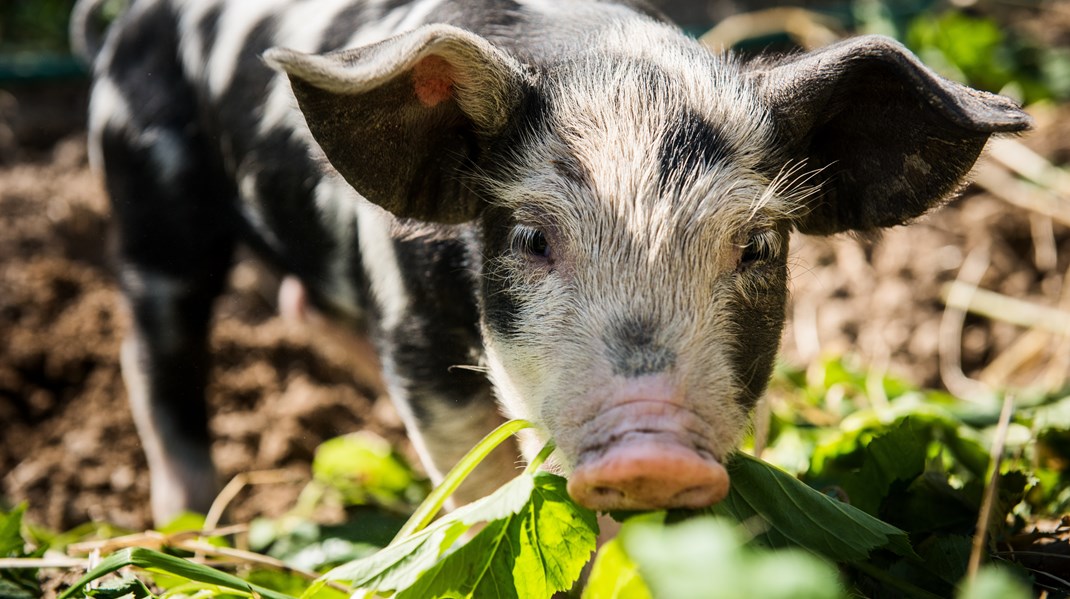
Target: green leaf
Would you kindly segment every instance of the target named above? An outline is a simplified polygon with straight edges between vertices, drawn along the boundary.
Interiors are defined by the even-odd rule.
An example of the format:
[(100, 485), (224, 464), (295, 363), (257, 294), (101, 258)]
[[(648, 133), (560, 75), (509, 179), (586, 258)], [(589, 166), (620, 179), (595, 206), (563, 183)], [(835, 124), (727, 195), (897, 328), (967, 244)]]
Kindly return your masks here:
[(581, 599), (652, 599), (651, 593), (639, 574), (638, 567), (624, 550), (619, 537), (611, 540), (599, 549)]
[(0, 599), (36, 599), (41, 596), (40, 588), (34, 591), (0, 577)]
[(919, 545), (916, 549), (922, 559), (922, 564), (928, 571), (947, 583), (956, 584), (966, 573), (968, 562), (972, 548), (972, 537), (960, 535), (934, 535)]
[(975, 525), (980, 504), (982, 487), (978, 482), (960, 489), (951, 485), (946, 474), (941, 472), (928, 471), (914, 480), (905, 491), (887, 499), (884, 508), (890, 522), (896, 525), (909, 528), (910, 533), (932, 532), (970, 534)]
[[(480, 463), (499, 445), (523, 429), (533, 427), (531, 423), (524, 420), (511, 420), (502, 424), (486, 436), (474, 447), (448, 472), (443, 480), (427, 497), (398, 534), (397, 538), (402, 538), (413, 534), (426, 526), (442, 508), (446, 501)], [(525, 471), (525, 475), (539, 466), (553, 450), (553, 441), (547, 443)]]
[(353, 561), (333, 569), (324, 576), (323, 580), (344, 581), (357, 588), (375, 590), (381, 593), (403, 589), (413, 584), (419, 576), (432, 567), (470, 527), (456, 520), (444, 518), (431, 526), (416, 534), (392, 545), (371, 556)]
[(740, 599), (754, 597), (766, 599), (831, 599), (845, 596), (831, 565), (804, 552), (790, 549), (774, 552), (753, 550), (747, 547), (735, 528), (724, 521), (706, 517), (668, 526), (641, 520), (630, 520), (623, 525), (619, 537), (628, 556), (636, 562), (653, 596), (677, 599)]
[[(31, 557), (38, 557), (44, 554), (46, 547), (42, 546), (33, 551), (28, 551), (26, 543), (22, 535), (23, 516), (28, 506), (24, 503), (7, 512), (0, 511), (0, 557), (18, 558)], [(0, 598), (6, 599), (11, 598), (34, 597), (40, 596), (41, 591), (37, 576), (38, 568), (12, 568), (0, 570)]]
[(132, 576), (124, 576), (119, 578), (105, 582), (95, 589), (87, 590), (85, 594), (89, 597), (96, 599), (137, 599), (156, 598), (143, 583), (138, 579)]
[(880, 505), (895, 481), (911, 482), (924, 471), (926, 454), (927, 436), (913, 426), (910, 418), (906, 418), (893, 428), (873, 438), (864, 448), (862, 467), (842, 480), (841, 486), (850, 499), (852, 505), (874, 516), (879, 516)]
[(956, 595), (956, 599), (1030, 599), (1033, 595), (1029, 588), (1011, 574), (1001, 568), (989, 566), (981, 569), (975, 580), (968, 582), (963, 588), (961, 592)]
[(432, 567), (453, 545), (459, 538), (476, 524), (504, 519), (521, 511), (532, 496), (535, 481), (531, 476), (521, 475), (503, 486), (491, 495), (454, 511), (440, 519), (424, 530), (392, 544), (374, 555), (339, 566), (326, 574), (324, 579), (350, 582), (354, 587), (373, 589), (383, 592), (403, 589), (413, 584), (419, 576)]
[(21, 535), (22, 519), (27, 507), (24, 503), (5, 513), (0, 511), (0, 557), (26, 557), (25, 542)]
[[(398, 597), (525, 597), (548, 596), (571, 587), (595, 548), (597, 525), (594, 513), (574, 504), (567, 495), (565, 479), (552, 474), (541, 472), (522, 474), (490, 496), (448, 514), (424, 530), (387, 547), (375, 555), (340, 566), (325, 575), (324, 579), (347, 581), (355, 587), (380, 593), (401, 592)], [(457, 549), (453, 546), (471, 527), (486, 522), (486, 526), (468, 542)]]
[(292, 596), (254, 585), (234, 576), (200, 564), (145, 548), (128, 548), (117, 552), (102, 560), (100, 564), (60, 595), (58, 599), (65, 599), (76, 595), (90, 582), (127, 566), (132, 566), (144, 569), (157, 569), (182, 578), (235, 590), (246, 596), (258, 595), (268, 599), (293, 599)]
[(351, 505), (364, 504), (370, 499), (387, 504), (403, 502), (406, 498), (406, 492), (415, 481), (412, 470), (393, 450), (389, 442), (372, 433), (365, 431), (339, 437), (326, 441), (317, 448), (312, 467), (314, 477), (322, 483), (339, 491), (345, 503)]
[(885, 547), (900, 555), (907, 556), (915, 555), (904, 532), (856, 508), (822, 494), (781, 470), (745, 454), (735, 454), (727, 466), (732, 485), (727, 500), (709, 509), (711, 513), (732, 518), (741, 523), (757, 537), (772, 547), (793, 546), (803, 548), (836, 561), (853, 562), (863, 560), (875, 549)]
[(199, 531), (204, 529), (206, 519), (204, 515), (193, 512), (182, 512), (164, 525), (156, 528), (158, 531), (165, 534), (174, 534), (189, 531)]
[(1058, 429), (1070, 429), (1070, 396), (1039, 406), (1031, 411), (1033, 428), (1038, 431), (1042, 431), (1053, 428)]

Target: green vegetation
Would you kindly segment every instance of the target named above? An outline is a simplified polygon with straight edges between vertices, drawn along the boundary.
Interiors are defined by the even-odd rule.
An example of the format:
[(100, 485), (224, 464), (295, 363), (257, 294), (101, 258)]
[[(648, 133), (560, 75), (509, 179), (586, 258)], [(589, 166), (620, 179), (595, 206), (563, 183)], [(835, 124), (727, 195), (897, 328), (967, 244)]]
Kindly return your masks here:
[(959, 11), (947, 11), (920, 16), (911, 22), (905, 36), (905, 42), (924, 62), (946, 76), (982, 89), (1016, 96), (1027, 104), (1043, 100), (1065, 100), (1070, 98), (1070, 48), (1042, 46), (1030, 40), (1028, 36), (1005, 29), (994, 18), (970, 15)]
[[(1066, 530), (1034, 531), (1034, 523), (1055, 519), (1067, 509), (1070, 454), (1070, 397), (1037, 398), (1020, 405), (1011, 421), (983, 547), (984, 568), (970, 581), (966, 572), (986, 486), (995, 467), (989, 459), (998, 419), (995, 404), (979, 407), (851, 367), (841, 360), (829, 360), (808, 373), (784, 368), (775, 377), (766, 458), (787, 468), (791, 473), (741, 452), (728, 465), (733, 487), (726, 501), (708, 510), (613, 515), (623, 522), (619, 534), (600, 551), (585, 588), (571, 591), (586, 598), (881, 597), (1030, 597), (1030, 588), (1070, 592), (1065, 573), (1029, 556), (1039, 544), (1065, 536)], [(126, 566), (138, 567), (139, 578), (119, 578), (85, 592), (94, 597), (307, 597), (547, 597), (572, 587), (595, 550), (599, 527), (594, 513), (573, 503), (565, 491), (565, 479), (537, 469), (553, 449), (550, 444), (523, 474), (490, 496), (432, 521), (450, 492), (495, 445), (528, 424), (514, 421), (476, 448), (403, 526), (400, 514), (423, 490), (408, 467), (379, 439), (363, 433), (326, 442), (315, 459), (313, 481), (290, 516), (254, 523), (248, 536), (254, 550), (287, 562), (289, 570), (250, 561), (232, 574), (188, 561), (190, 546), (128, 547), (112, 553), (64, 596), (77, 596), (82, 585)], [(21, 510), (0, 519), (0, 548), (10, 557), (28, 556), (20, 537)], [(36, 584), (30, 570), (6, 570), (0, 583), (5, 597), (32, 596)], [(309, 518), (319, 504), (346, 504), (350, 521), (343, 525), (319, 526)], [(39, 534), (30, 554), (45, 554)], [(305, 570), (323, 573), (315, 580), (299, 575)]]
[(0, 6), (0, 50), (14, 51), (55, 52), (64, 52), (68, 49), (67, 36), (68, 16), (76, 0), (5, 0)]

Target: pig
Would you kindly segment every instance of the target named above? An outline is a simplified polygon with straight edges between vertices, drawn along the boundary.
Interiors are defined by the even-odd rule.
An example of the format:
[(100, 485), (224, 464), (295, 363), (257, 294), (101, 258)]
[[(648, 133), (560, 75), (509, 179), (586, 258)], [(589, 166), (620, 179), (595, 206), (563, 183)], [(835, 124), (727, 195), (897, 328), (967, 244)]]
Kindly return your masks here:
[[(248, 246), (285, 277), (282, 304), (370, 340), (380, 357), (385, 383), (429, 475), (436, 482), (484, 434), (507, 418), (524, 418), (536, 426), (515, 445), (499, 449), (459, 491), (459, 504), (481, 496), (506, 480), (550, 438), (557, 444), (548, 466), (569, 477), (568, 490), (577, 503), (598, 511), (711, 506), (725, 497), (730, 483), (724, 464), (749, 427), (749, 414), (767, 386), (785, 318), (789, 234), (871, 233), (912, 220), (955, 195), (991, 135), (1029, 129), (1031, 119), (1011, 100), (941, 79), (892, 38), (861, 36), (813, 52), (748, 60), (706, 49), (641, 1), (517, 0), (134, 0), (101, 37), (79, 34), (94, 66), (88, 128), (91, 164), (103, 174), (117, 229), (117, 273), (133, 322), (120, 356), (131, 406), (150, 466), (153, 516), (163, 522), (181, 510), (206, 510), (217, 490), (204, 397), (210, 361), (207, 339), (214, 300), (224, 287), (237, 245)], [(91, 22), (99, 1), (83, 0), (75, 23)]]

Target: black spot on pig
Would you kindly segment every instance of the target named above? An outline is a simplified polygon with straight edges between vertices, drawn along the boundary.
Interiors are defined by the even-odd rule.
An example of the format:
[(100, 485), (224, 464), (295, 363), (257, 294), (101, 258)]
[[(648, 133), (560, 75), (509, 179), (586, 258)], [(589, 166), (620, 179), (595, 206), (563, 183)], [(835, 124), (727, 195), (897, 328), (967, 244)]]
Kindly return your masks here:
[(663, 372), (675, 365), (676, 357), (675, 353), (657, 343), (654, 338), (658, 327), (653, 323), (642, 319), (625, 319), (610, 327), (605, 343), (607, 356), (611, 362), (616, 375), (626, 377), (635, 377)]
[(223, 7), (222, 5), (216, 5), (206, 11), (196, 25), (196, 31), (198, 32), (200, 45), (200, 56), (207, 57), (215, 45), (216, 39), (218, 35), (219, 24)]
[(445, 399), (451, 407), (461, 407), (486, 395), (488, 383), (483, 373), (456, 366), (475, 365), (476, 357), (482, 342), (478, 326), (478, 313), (475, 296), (476, 284), (469, 260), (469, 253), (463, 239), (458, 238), (437, 240), (409, 239), (395, 241), (394, 249), (408, 301), (408, 310), (396, 330), (384, 332), (391, 347), (395, 366), (405, 373), (405, 384), (415, 415), (422, 421), (429, 421), (427, 401), (440, 403)]
[(730, 156), (731, 148), (723, 133), (694, 112), (687, 111), (664, 136), (659, 153), (659, 188), (663, 192), (678, 191), (699, 172), (710, 169)]
[(503, 268), (502, 264), (509, 249), (509, 234), (515, 223), (507, 214), (506, 210), (493, 207), (487, 209), (483, 220), (484, 272), (481, 278), (483, 305), (483, 319), (487, 327), (498, 336), (505, 339), (514, 339), (519, 331), (519, 318), (523, 301), (505, 278), (494, 274)]
[(319, 52), (326, 52), (342, 48), (353, 35), (362, 21), (366, 21), (368, 16), (367, 3), (355, 3), (348, 6), (338, 13), (324, 32), (319, 45)]

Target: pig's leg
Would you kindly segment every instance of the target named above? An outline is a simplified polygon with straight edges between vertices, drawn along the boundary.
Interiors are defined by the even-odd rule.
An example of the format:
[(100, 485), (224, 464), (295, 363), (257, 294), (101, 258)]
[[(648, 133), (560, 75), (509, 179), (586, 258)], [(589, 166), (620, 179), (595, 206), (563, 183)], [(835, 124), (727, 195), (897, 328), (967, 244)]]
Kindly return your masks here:
[[(207, 511), (218, 485), (210, 454), (205, 395), (209, 366), (207, 339), (212, 304), (224, 285), (234, 246), (235, 219), (231, 191), (211, 159), (210, 145), (199, 135), (192, 110), (193, 92), (181, 85), (176, 63), (143, 51), (127, 55), (135, 57), (129, 64), (113, 65), (112, 75), (98, 80), (93, 91), (90, 127), (94, 161), (103, 169), (118, 231), (118, 276), (132, 325), (122, 347), (121, 362), (132, 411), (150, 467), (153, 516), (157, 523), (167, 522), (183, 510)], [(152, 72), (156, 89), (121, 84), (128, 71)]]
[[(207, 349), (207, 336), (212, 300), (218, 290), (212, 282), (127, 263), (122, 276), (122, 284), (133, 325), (122, 346), (121, 363), (132, 412), (150, 468), (153, 518), (159, 524), (165, 523), (184, 511), (207, 512), (218, 489), (218, 482), (211, 458), (205, 399), (205, 391), (210, 364)], [(224, 280), (224, 274), (218, 271), (218, 280)]]
[[(468, 362), (448, 359), (449, 354), (470, 359), (470, 353), (450, 352), (450, 348), (440, 345), (418, 348), (410, 340), (397, 350), (384, 356), (384, 369), (390, 393), (402, 416), (414, 445), (434, 483), (438, 484), (449, 470), (487, 434), (504, 422), (490, 386), (482, 373), (450, 367)], [(510, 439), (497, 448), (470, 476), (454, 496), (452, 503), (454, 507), (468, 503), (487, 495), (515, 476), (523, 463), (517, 444)]]
[[(372, 234), (361, 240), (373, 285), (379, 285), (376, 294), (382, 304), (378, 339), (385, 381), (416, 448), (433, 481), (437, 483), (476, 443), (504, 421), (486, 374), (478, 367), (483, 345), (478, 326), (478, 312), (473, 295), (474, 283), (468, 264), (467, 248), (458, 241), (396, 241), (388, 248), (375, 248)], [(522, 463), (517, 445), (511, 440), (503, 444), (477, 468), (456, 494), (454, 505), (467, 503), (486, 495), (515, 476)], [(381, 281), (394, 279), (398, 282), (392, 289)]]
[[(197, 208), (180, 209), (181, 201), (157, 219), (138, 219), (134, 204), (149, 204), (164, 197), (177, 201), (175, 190), (155, 190), (154, 195), (118, 196), (114, 199), (120, 226), (120, 282), (129, 310), (132, 327), (122, 345), (122, 367), (130, 404), (150, 468), (153, 518), (158, 523), (165, 523), (184, 510), (206, 513), (219, 487), (211, 458), (205, 392), (210, 366), (207, 341), (213, 301), (223, 288), (232, 250), (231, 240), (216, 224), (201, 221)], [(152, 174), (131, 168), (123, 178), (149, 194)], [(206, 198), (204, 189), (189, 198)]]
[(364, 333), (338, 324), (316, 310), (313, 306), (305, 286), (295, 275), (286, 275), (281, 281), (278, 292), (278, 305), (280, 314), (288, 321), (308, 328), (317, 340), (323, 340), (343, 350), (348, 358), (347, 367), (352, 369), (354, 379), (360, 381), (376, 394), (381, 394), (385, 392), (382, 379), (378, 355), (375, 347)]

